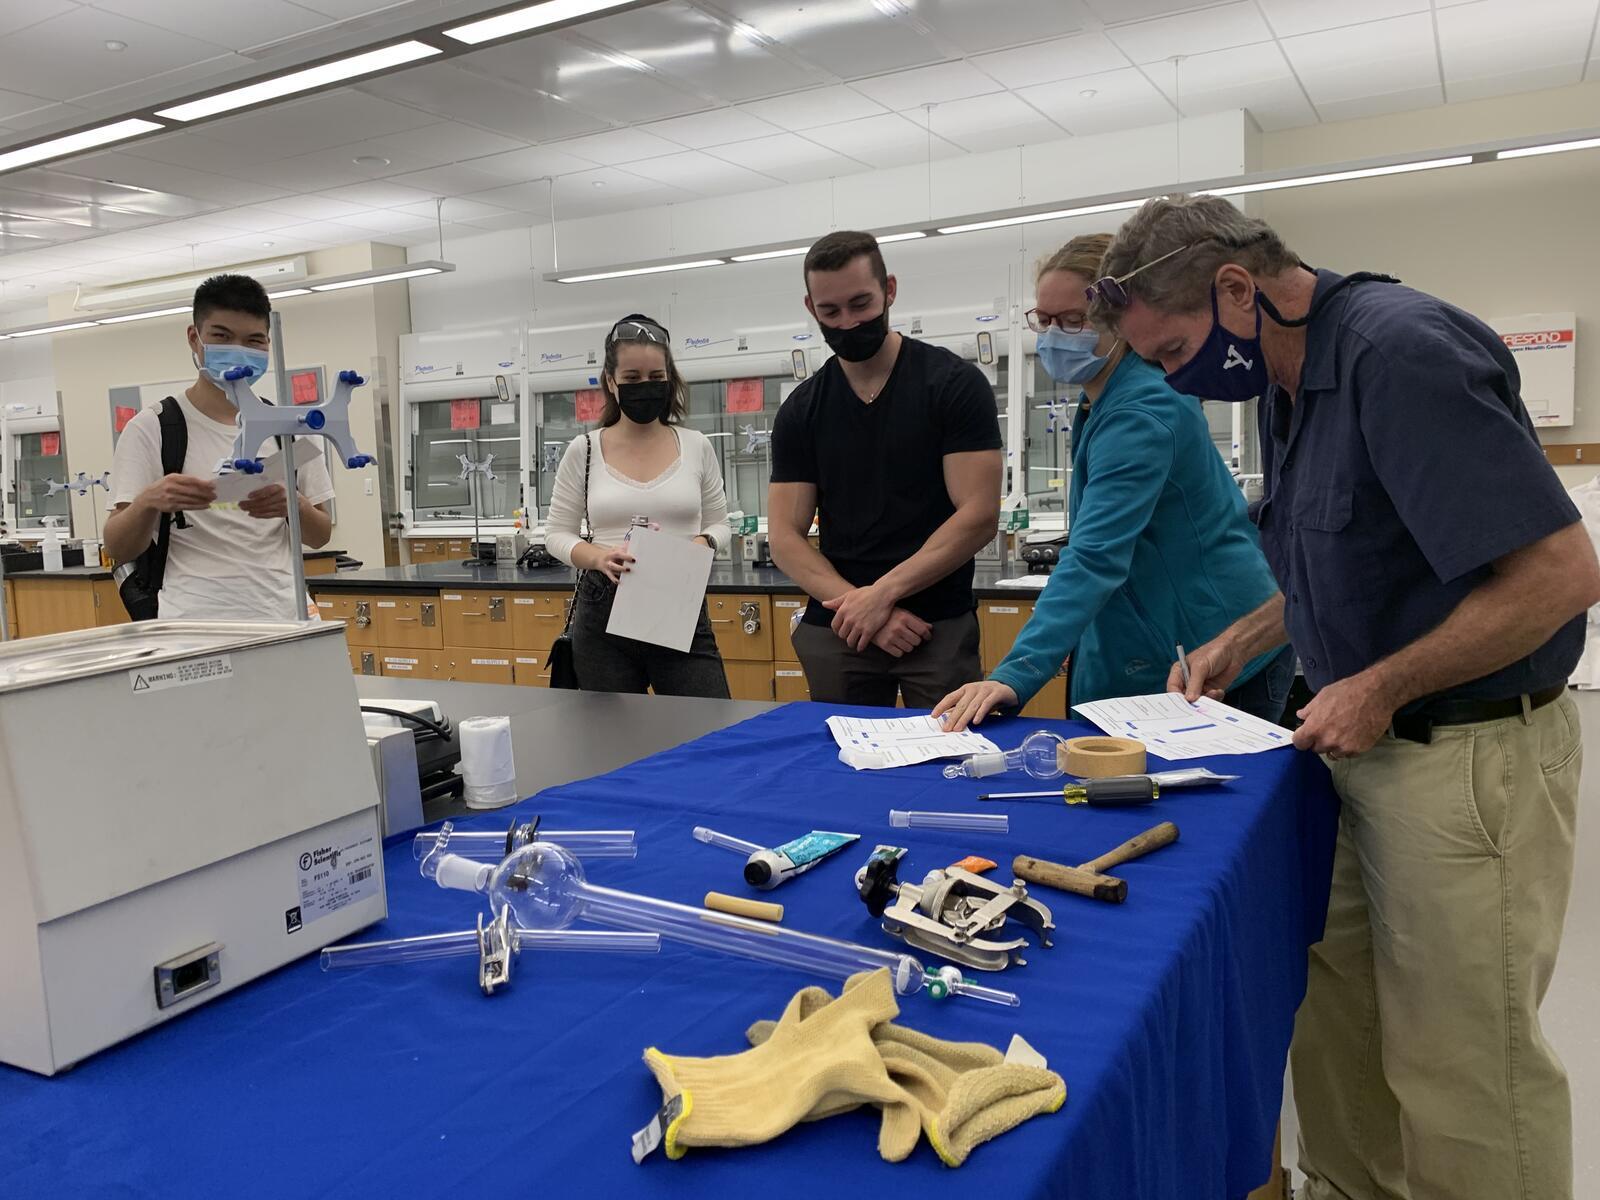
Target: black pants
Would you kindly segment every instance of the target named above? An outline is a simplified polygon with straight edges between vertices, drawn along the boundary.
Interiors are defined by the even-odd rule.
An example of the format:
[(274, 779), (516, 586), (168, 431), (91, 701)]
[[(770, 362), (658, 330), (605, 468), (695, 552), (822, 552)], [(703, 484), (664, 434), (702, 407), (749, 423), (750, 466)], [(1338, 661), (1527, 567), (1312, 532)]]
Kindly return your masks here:
[(649, 687), (657, 694), (727, 699), (730, 695), (724, 669), (704, 606), (689, 650), (684, 652), (606, 633), (616, 588), (603, 574), (589, 570), (579, 578), (571, 627), (574, 667), (582, 690), (644, 694)]
[(979, 624), (974, 611), (960, 616), (933, 622), (931, 637), (900, 659), (873, 645), (860, 652), (853, 651), (829, 627), (802, 622), (794, 628), (792, 641), (807, 678), (811, 700), (819, 702), (893, 707), (898, 690), (908, 708), (930, 709), (949, 693), (964, 684), (984, 678), (979, 649)]

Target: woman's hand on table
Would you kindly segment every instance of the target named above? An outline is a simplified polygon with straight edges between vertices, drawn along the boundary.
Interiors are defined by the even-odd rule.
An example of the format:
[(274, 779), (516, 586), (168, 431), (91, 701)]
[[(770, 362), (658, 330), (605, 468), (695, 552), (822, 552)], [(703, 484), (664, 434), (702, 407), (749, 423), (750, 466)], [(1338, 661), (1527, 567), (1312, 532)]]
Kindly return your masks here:
[(941, 718), (948, 732), (959, 732), (982, 723), (984, 717), (1004, 709), (1018, 706), (1019, 698), (1012, 687), (992, 680), (985, 680), (967, 684), (946, 696), (932, 711), (933, 716)]

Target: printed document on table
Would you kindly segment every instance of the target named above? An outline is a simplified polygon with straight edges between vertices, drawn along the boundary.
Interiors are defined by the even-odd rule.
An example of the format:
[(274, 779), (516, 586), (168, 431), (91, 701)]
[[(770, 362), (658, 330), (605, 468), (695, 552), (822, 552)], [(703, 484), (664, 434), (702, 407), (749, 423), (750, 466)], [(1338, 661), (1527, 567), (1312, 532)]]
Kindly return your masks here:
[(635, 561), (619, 582), (607, 627), (607, 633), (686, 652), (690, 648), (702, 607), (715, 555), (706, 545), (646, 527), (633, 528), (626, 548)]
[[(286, 472), (281, 452), (274, 452), (263, 459), (263, 472), (250, 474), (233, 470), (214, 479), (217, 497), (210, 507), (236, 507), (239, 502), (255, 491), (274, 485), (283, 485), (286, 481)], [(297, 473), (301, 471), (322, 452), (323, 439), (306, 437), (295, 440), (295, 462)]]
[(1292, 746), (1292, 735), (1286, 730), (1206, 696), (1191, 704), (1177, 692), (1118, 698), (1075, 705), (1074, 711), (1108, 734), (1141, 742), (1149, 752), (1169, 760), (1183, 760), (1218, 755), (1252, 754)]
[(914, 716), (880, 719), (833, 716), (825, 722), (840, 747), (839, 759), (857, 770), (882, 769), (916, 764), (943, 758), (998, 752), (999, 746), (970, 729), (959, 733), (946, 732), (939, 720), (931, 716)]

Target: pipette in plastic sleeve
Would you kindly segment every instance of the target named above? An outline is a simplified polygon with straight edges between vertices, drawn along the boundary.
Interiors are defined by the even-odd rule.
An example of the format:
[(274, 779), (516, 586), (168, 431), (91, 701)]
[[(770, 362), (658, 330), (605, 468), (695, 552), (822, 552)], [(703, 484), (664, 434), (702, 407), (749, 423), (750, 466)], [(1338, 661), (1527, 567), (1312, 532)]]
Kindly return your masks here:
[(935, 999), (950, 994), (1011, 1006), (1020, 1003), (1014, 995), (964, 983), (958, 988), (945, 976), (930, 973), (911, 955), (871, 947), (589, 883), (578, 860), (563, 847), (537, 841), (519, 849), (498, 865), (476, 863), (448, 853), (430, 854), (421, 864), (422, 874), (442, 887), (485, 894), (490, 908), (524, 931), (561, 931), (578, 921), (642, 932), (728, 954), (843, 980), (861, 972), (888, 968), (898, 995), (910, 995), (926, 989)]
[(1110, 807), (1137, 805), (1151, 802), (1158, 798), (1162, 788), (1180, 788), (1227, 782), (1240, 778), (1235, 775), (1221, 775), (1204, 768), (1187, 768), (1144, 775), (1113, 776), (1071, 782), (1057, 790), (1011, 792), (982, 794), (976, 798), (980, 801), (1045, 798), (1052, 799), (1060, 798), (1068, 805), (1086, 804), (1091, 806)]
[(456, 831), (450, 821), (444, 822), (439, 829), (417, 833), (413, 840), (414, 859), (421, 861), (437, 849), (482, 862), (499, 862), (519, 847), (536, 840), (548, 841), (565, 847), (575, 856), (584, 860), (606, 858), (636, 858), (637, 850), (634, 830), (573, 830), (541, 829), (539, 818), (529, 822), (513, 823), (505, 833)]
[(1047, 730), (1039, 730), (1027, 736), (1019, 747), (1009, 751), (980, 753), (969, 757), (958, 764), (947, 765), (943, 770), (944, 778), (983, 778), (1015, 770), (1022, 770), (1033, 778), (1043, 780), (1058, 778), (1064, 774), (1059, 762), (1057, 750), (1066, 741), (1061, 736)]
[(998, 833), (1002, 834), (1010, 832), (1008, 815), (1001, 813), (955, 813), (889, 810), (889, 825), (895, 828), (915, 828)]

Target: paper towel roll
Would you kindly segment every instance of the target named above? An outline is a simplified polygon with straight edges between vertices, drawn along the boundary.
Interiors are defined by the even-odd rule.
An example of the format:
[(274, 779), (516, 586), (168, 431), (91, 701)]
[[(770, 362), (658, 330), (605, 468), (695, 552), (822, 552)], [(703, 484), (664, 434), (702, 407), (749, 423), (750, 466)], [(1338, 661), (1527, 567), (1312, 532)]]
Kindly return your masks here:
[(517, 787), (509, 716), (467, 718), (456, 726), (461, 754), (460, 772), (464, 780), (464, 802), (469, 808), (484, 809), (503, 807), (519, 799)]

